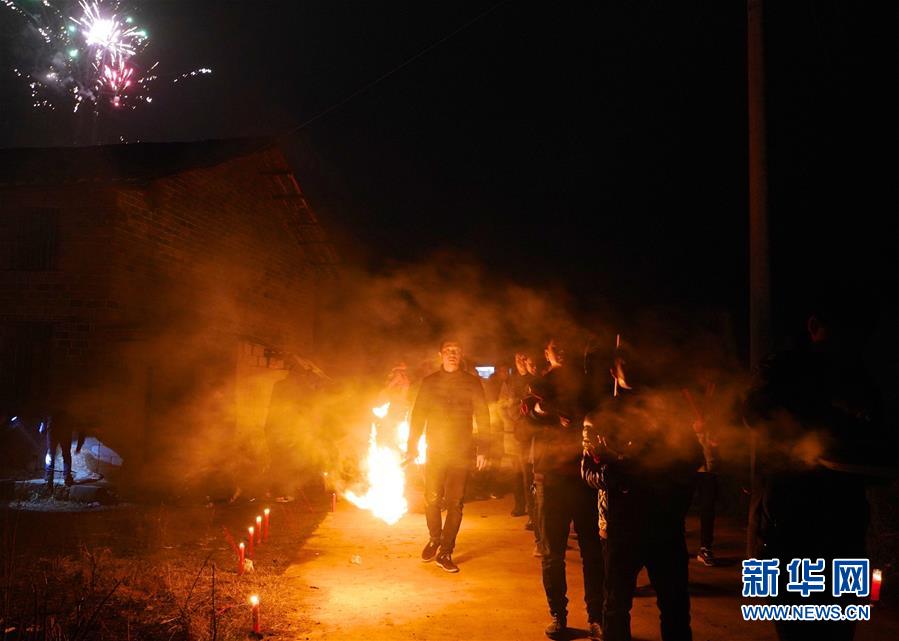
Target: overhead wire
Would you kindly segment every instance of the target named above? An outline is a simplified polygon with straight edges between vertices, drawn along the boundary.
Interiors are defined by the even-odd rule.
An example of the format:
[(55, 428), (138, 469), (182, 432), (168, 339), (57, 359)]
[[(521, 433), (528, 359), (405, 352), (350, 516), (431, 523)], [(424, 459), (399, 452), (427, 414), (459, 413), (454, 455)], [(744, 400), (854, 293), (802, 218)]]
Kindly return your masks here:
[(280, 135), (286, 137), (292, 135), (328, 114), (346, 104), (352, 100), (388, 78), (481, 20), (509, 1), (510, 0), (500, 0), (464, 23), (460, 26), (425, 47), (410, 57), (353, 92)]

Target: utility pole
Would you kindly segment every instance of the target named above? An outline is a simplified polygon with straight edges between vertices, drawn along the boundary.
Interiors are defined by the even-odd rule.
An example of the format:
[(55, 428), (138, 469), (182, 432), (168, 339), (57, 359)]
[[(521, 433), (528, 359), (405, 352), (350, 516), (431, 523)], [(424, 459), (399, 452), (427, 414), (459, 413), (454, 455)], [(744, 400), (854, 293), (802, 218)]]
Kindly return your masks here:
[(771, 347), (770, 337), (771, 327), (770, 261), (767, 199), (768, 195), (766, 155), (765, 81), (764, 56), (763, 0), (747, 0), (747, 69), (748, 91), (749, 209), (750, 341), (750, 365), (754, 371)]

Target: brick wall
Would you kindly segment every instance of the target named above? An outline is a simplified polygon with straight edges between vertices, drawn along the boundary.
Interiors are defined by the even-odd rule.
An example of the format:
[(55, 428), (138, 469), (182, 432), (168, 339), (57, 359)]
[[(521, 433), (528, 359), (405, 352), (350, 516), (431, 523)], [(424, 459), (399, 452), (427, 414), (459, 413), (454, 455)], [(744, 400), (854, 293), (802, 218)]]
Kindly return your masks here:
[[(39, 207), (59, 209), (55, 268), (36, 271), (0, 271), (0, 324), (45, 324), (51, 327), (50, 369), (68, 377), (79, 371), (80, 410), (108, 442), (148, 463), (159, 463), (148, 451), (167, 452), (174, 448), (189, 424), (193, 435), (210, 429), (219, 436), (237, 436), (238, 408), (222, 412), (221, 407), (237, 401), (237, 382), (240, 345), (251, 343), (309, 355), (313, 347), (316, 310), (315, 291), (321, 285), (324, 236), (278, 150), (269, 149), (230, 159), (211, 167), (198, 168), (143, 182), (2, 188), (3, 210)], [(252, 398), (254, 423), (260, 423), (261, 398)], [(212, 397), (217, 411), (207, 411)]]

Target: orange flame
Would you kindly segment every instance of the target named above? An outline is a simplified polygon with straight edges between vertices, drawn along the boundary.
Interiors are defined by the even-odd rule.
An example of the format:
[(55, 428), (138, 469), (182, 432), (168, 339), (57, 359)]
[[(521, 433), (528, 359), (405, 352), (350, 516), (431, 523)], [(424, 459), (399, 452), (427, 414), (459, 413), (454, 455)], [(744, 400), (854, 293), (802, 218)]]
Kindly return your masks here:
[[(374, 421), (371, 426), (368, 454), (364, 464), (368, 488), (365, 494), (360, 495), (350, 490), (344, 493), (345, 498), (358, 507), (370, 511), (375, 516), (392, 525), (398, 521), (408, 510), (408, 504), (405, 497), (405, 471), (401, 461), (405, 443), (398, 448), (378, 444), (378, 425)], [(385, 418), (389, 409), (389, 403), (372, 409), (374, 415), (379, 418)], [(408, 436), (408, 424), (404, 421), (398, 427), (398, 436), (402, 429), (402, 424), (406, 423), (406, 436)]]

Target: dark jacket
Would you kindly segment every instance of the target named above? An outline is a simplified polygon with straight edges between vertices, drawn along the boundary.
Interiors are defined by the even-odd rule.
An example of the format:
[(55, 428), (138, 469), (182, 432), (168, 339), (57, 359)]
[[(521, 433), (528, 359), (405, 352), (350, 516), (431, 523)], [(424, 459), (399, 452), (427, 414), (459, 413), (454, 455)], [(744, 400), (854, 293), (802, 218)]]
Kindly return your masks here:
[[(551, 370), (532, 384), (533, 395), (525, 401), (528, 417), (535, 425), (534, 458), (534, 473), (544, 475), (544, 480), (551, 482), (557, 478), (578, 478), (582, 448), (582, 433), (584, 417), (593, 409), (595, 401), (580, 370), (573, 367), (565, 366)], [(543, 415), (538, 414), (533, 410), (536, 403), (540, 405)]]
[(594, 448), (595, 457), (585, 453), (581, 462), (581, 475), (589, 485), (611, 490), (636, 491), (655, 496), (682, 496), (691, 493), (696, 470), (703, 462), (702, 449), (690, 426), (684, 424), (682, 409), (683, 400), (678, 390), (655, 389), (639, 389), (625, 392), (603, 404), (602, 409), (593, 415), (594, 425), (591, 436), (585, 436)]
[[(412, 410), (407, 452), (415, 452), (421, 433), (426, 429), (428, 458), (452, 458), (462, 462), (468, 462), (476, 452), (485, 454), (489, 435), (490, 417), (484, 389), (478, 377), (460, 370), (450, 373), (442, 369), (424, 378)], [(478, 433), (484, 440), (476, 439), (473, 433), (472, 422), (474, 416)]]
[[(753, 429), (756, 444), (755, 469), (750, 510), (749, 547), (752, 554), (779, 554), (805, 549), (804, 556), (831, 558), (835, 555), (856, 553), (863, 548), (868, 515), (863, 477), (827, 469), (826, 460), (850, 460), (861, 452), (865, 443), (874, 441), (880, 434), (880, 399), (859, 359), (824, 350), (809, 348), (774, 355), (762, 364), (747, 395), (743, 408), (745, 421)], [(862, 456), (870, 461), (871, 453)]]

